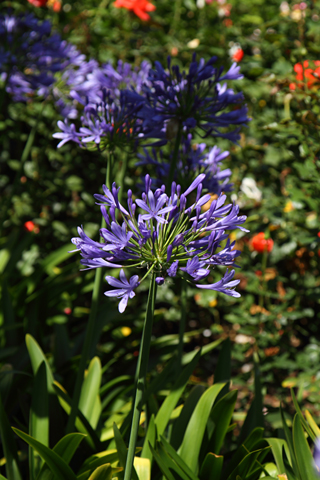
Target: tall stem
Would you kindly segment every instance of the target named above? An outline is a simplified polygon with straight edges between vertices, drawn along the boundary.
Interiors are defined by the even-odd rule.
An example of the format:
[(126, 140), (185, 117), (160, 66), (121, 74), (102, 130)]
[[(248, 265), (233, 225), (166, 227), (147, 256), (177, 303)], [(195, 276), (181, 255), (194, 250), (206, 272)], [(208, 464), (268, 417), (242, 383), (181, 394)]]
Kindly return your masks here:
[(179, 326), (179, 336), (178, 353), (178, 357), (177, 368), (180, 370), (182, 360), (184, 340), (184, 335), (186, 328), (186, 314), (187, 292), (187, 284), (186, 280), (182, 278), (181, 281), (181, 314)]
[(139, 425), (140, 417), (143, 405), (142, 401), (145, 390), (147, 369), (148, 367), (149, 354), (152, 330), (156, 292), (156, 284), (155, 280), (156, 276), (155, 272), (152, 272), (146, 313), (140, 348), (136, 373), (136, 379), (135, 396), (131, 429), (124, 478), (124, 480), (132, 480), (132, 472)]
[[(95, 321), (97, 314), (99, 301), (99, 297), (101, 288), (102, 272), (102, 268), (97, 268), (95, 274), (94, 285), (92, 295), (91, 306), (90, 313), (86, 329), (84, 341), (79, 364), (72, 400), (71, 409), (66, 429), (67, 434), (71, 433), (74, 429), (76, 419), (78, 410), (78, 406), (80, 398), (83, 379), (85, 370), (92, 345), (93, 336), (95, 327)], [(110, 190), (110, 179), (113, 162), (113, 155), (111, 152), (107, 162), (106, 181), (106, 185)], [(102, 216), (101, 224), (101, 228), (105, 227), (105, 222)]]
[(178, 132), (176, 137), (174, 149), (173, 157), (171, 162), (168, 180), (168, 185), (170, 189), (173, 181), (177, 163), (178, 158), (178, 154), (181, 141), (182, 133), (182, 127), (180, 123), (179, 125)]

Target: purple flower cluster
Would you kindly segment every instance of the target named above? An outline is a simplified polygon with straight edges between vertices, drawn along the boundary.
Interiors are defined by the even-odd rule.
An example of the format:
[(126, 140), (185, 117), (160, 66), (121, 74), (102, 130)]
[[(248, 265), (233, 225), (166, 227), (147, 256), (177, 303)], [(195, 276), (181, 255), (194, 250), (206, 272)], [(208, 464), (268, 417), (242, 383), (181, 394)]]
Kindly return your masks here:
[(143, 112), (146, 122), (158, 123), (161, 127), (165, 124), (168, 138), (173, 138), (181, 128), (186, 132), (191, 132), (196, 129), (202, 136), (216, 136), (223, 137), (235, 142), (239, 139), (239, 127), (231, 131), (226, 130), (232, 125), (242, 126), (248, 122), (246, 106), (241, 106), (243, 99), (242, 93), (235, 93), (232, 89), (228, 88), (226, 83), (220, 84), (227, 80), (237, 80), (243, 78), (239, 72), (240, 68), (235, 62), (223, 76), (223, 68), (215, 68), (216, 57), (212, 57), (206, 64), (203, 58), (198, 63), (194, 56), (190, 65), (188, 73), (181, 71), (178, 66), (171, 66), (170, 56), (168, 60), (168, 67), (166, 71), (159, 62), (155, 62), (155, 69), (149, 72), (149, 84), (143, 87), (147, 100), (147, 107)]
[[(161, 286), (167, 277), (183, 276), (200, 288), (216, 290), (234, 297), (241, 296), (233, 289), (240, 281), (232, 280), (235, 270), (228, 270), (218, 282), (204, 285), (199, 283), (210, 274), (210, 270), (216, 266), (233, 267), (240, 252), (234, 249), (234, 243), (230, 242), (226, 230), (240, 229), (246, 231), (241, 225), (245, 222), (246, 216), (239, 216), (239, 207), (231, 204), (225, 205), (226, 195), (221, 195), (211, 203), (209, 208), (204, 213), (202, 207), (212, 199), (208, 194), (202, 195), (203, 182), (206, 178), (205, 174), (200, 174), (183, 193), (180, 186), (172, 182), (170, 196), (166, 194), (164, 185), (152, 192), (150, 175), (145, 176), (145, 189), (140, 198), (134, 200), (131, 190), (128, 191), (127, 208), (120, 204), (118, 197), (119, 190), (113, 183), (111, 190), (103, 186), (104, 195), (96, 194), (95, 197), (105, 220), (107, 227), (100, 230), (101, 242), (94, 241), (85, 234), (83, 228), (78, 228), (79, 237), (71, 239), (82, 256), (81, 263), (88, 269), (104, 267), (121, 268), (120, 281), (108, 275), (106, 279), (109, 285), (116, 288), (106, 292), (106, 296), (114, 296), (120, 299), (119, 311), (123, 312), (127, 305), (128, 299), (134, 297), (134, 289), (154, 270), (157, 276), (155, 281)], [(147, 270), (141, 281), (136, 274), (127, 280), (123, 268), (138, 268)], [(226, 241), (225, 246), (221, 246), (222, 241)], [(190, 205), (187, 205), (188, 197)]]
[(41, 22), (32, 14), (25, 13), (17, 16), (9, 14), (0, 15), (0, 78), (8, 93), (12, 94), (14, 101), (24, 101), (29, 97), (35, 94), (42, 96), (47, 96), (56, 80), (55, 75), (65, 69), (71, 64), (79, 66), (84, 60), (84, 56), (80, 54), (74, 46), (62, 40), (59, 34), (53, 33), (50, 22), (46, 21)]

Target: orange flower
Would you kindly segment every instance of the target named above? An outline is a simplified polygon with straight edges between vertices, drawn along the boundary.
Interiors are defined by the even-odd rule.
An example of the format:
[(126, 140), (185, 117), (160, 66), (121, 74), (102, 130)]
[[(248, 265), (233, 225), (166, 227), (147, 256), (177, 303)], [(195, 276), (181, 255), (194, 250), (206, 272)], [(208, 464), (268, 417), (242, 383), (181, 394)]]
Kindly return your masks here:
[(254, 250), (260, 253), (263, 253), (264, 251), (271, 252), (273, 248), (274, 243), (272, 239), (270, 238), (265, 240), (265, 236), (264, 232), (260, 232), (252, 238), (252, 246)]
[(313, 61), (314, 65), (318, 68), (312, 69), (314, 68), (309, 67), (309, 61), (305, 60), (303, 64), (299, 63), (295, 64), (294, 69), (295, 74), (296, 72), (296, 80), (299, 82), (305, 82), (303, 83), (290, 83), (289, 87), (291, 90), (295, 90), (297, 86), (301, 88), (306, 84), (307, 88), (311, 88), (313, 84), (319, 80), (320, 76), (320, 61)]
[(142, 20), (146, 21), (150, 20), (150, 16), (145, 12), (150, 12), (155, 10), (156, 9), (155, 5), (154, 5), (147, 0), (116, 0), (113, 5), (117, 8), (125, 8), (129, 10), (131, 10)]

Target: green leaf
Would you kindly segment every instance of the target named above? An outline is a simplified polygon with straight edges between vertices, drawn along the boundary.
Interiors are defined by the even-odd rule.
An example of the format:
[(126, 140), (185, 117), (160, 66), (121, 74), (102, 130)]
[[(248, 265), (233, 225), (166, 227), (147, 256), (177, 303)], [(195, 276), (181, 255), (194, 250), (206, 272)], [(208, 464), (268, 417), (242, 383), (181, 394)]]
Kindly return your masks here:
[(47, 360), (42, 350), (39, 345), (33, 337), (29, 333), (26, 336), (26, 344), (29, 354), (31, 362), (33, 373), (35, 375), (42, 362), (44, 362), (46, 366), (47, 387), (49, 394), (54, 393), (53, 384), (54, 380), (52, 372)]
[(287, 444), (285, 440), (276, 438), (266, 438), (267, 443), (271, 446), (272, 452), (278, 469), (279, 473), (285, 473), (286, 469), (283, 460), (283, 449), (285, 448), (288, 459), (290, 460), (290, 452)]
[(199, 476), (201, 480), (220, 480), (222, 471), (223, 463), (223, 456), (216, 455), (212, 453), (208, 453), (205, 458), (203, 462), (201, 467)]
[(164, 431), (167, 425), (171, 415), (183, 392), (186, 386), (190, 376), (194, 369), (197, 364), (201, 354), (201, 350), (195, 354), (190, 362), (187, 366), (181, 373), (173, 386), (171, 391), (164, 401), (159, 410), (155, 419), (155, 425), (157, 429), (157, 433), (160, 437)]
[[(115, 423), (113, 424), (114, 436), (115, 440), (119, 459), (120, 466), (124, 469), (126, 465), (127, 453), (127, 448), (125, 443), (120, 432)], [(136, 472), (134, 468), (133, 467), (132, 474), (132, 480), (139, 480)]]
[(134, 467), (137, 473), (139, 480), (151, 480), (151, 463), (149, 459), (145, 458), (135, 457), (134, 460)]
[(265, 449), (260, 449), (256, 451), (251, 452), (246, 455), (236, 467), (227, 478), (227, 480), (236, 480), (238, 475), (239, 477), (245, 478), (254, 465), (258, 467), (257, 472), (255, 472), (259, 474), (262, 470), (262, 465), (257, 462), (256, 464), (256, 462), (261, 452), (270, 450), (270, 447), (266, 447)]
[(106, 464), (101, 466), (100, 466), (90, 475), (89, 480), (112, 480), (112, 468), (110, 464)]
[(98, 453), (86, 459), (79, 471), (78, 476), (77, 475), (78, 480), (87, 480), (90, 474), (98, 467), (107, 463), (113, 463), (118, 460), (118, 453), (116, 449), (110, 450)]
[[(79, 445), (85, 436), (84, 434), (78, 433), (73, 433), (65, 436), (54, 446), (53, 451), (58, 454), (68, 465), (71, 460)], [(51, 479), (59, 480), (50, 470), (47, 464), (45, 463), (42, 468), (36, 480), (53, 480)]]
[(76, 480), (76, 476), (68, 465), (58, 454), (51, 450), (47, 447), (25, 433), (13, 427), (14, 432), (39, 453), (39, 454), (48, 465), (51, 471), (61, 480)]
[(219, 453), (224, 441), (225, 436), (228, 430), (233, 413), (237, 397), (237, 391), (233, 390), (219, 400), (214, 406), (210, 415), (210, 419), (214, 422), (214, 428), (213, 433), (210, 439), (209, 444), (208, 450), (217, 454)]
[(192, 480), (199, 480), (196, 476), (175, 450), (166, 440), (162, 435), (161, 437), (161, 441), (162, 447), (166, 452), (174, 461), (188, 476)]
[(308, 410), (306, 410), (305, 413), (306, 418), (311, 428), (316, 436), (317, 437), (319, 437), (320, 435), (320, 430), (316, 423), (315, 422), (313, 418)]
[[(224, 339), (222, 338), (219, 339), (211, 343), (206, 345), (201, 348), (201, 357), (212, 351), (215, 348), (221, 343), (222, 343)], [(183, 355), (182, 360), (182, 364), (183, 366), (189, 364), (192, 360), (194, 356), (194, 351), (193, 351)]]
[[(102, 448), (102, 445), (95, 431), (91, 426), (80, 410), (78, 410), (77, 416), (76, 427), (80, 430), (85, 430), (81, 433), (87, 433), (90, 437), (92, 445), (98, 450)], [(71, 400), (70, 398), (59, 383), (55, 381), (53, 387), (58, 396), (59, 402), (68, 415), (71, 410)]]
[[(37, 440), (45, 446), (49, 446), (49, 414), (47, 382), (46, 367), (45, 363), (43, 360), (35, 375), (33, 385), (32, 399), (30, 412), (29, 431), (29, 435)], [(42, 462), (40, 457), (35, 453), (33, 448), (29, 446), (29, 464), (30, 478), (32, 479), (36, 477)]]
[(155, 446), (156, 436), (156, 428), (155, 424), (154, 415), (152, 414), (150, 418), (147, 433), (144, 441), (143, 448), (141, 454), (141, 458), (149, 459), (152, 464), (152, 453), (149, 444), (153, 446), (154, 447)]
[(90, 363), (82, 385), (80, 398), (79, 403), (79, 408), (90, 424), (95, 430), (101, 413), (101, 406), (99, 394), (100, 387), (101, 381), (101, 363), (99, 357), (94, 357)]
[(304, 480), (315, 480), (319, 477), (315, 473), (313, 463), (313, 457), (302, 427), (301, 421), (298, 413), (294, 416), (293, 427), (293, 442), (296, 459), (297, 463), (300, 473), (301, 478)]
[(298, 414), (301, 422), (306, 431), (313, 441), (314, 442), (315, 441), (317, 437), (306, 421), (303, 415), (299, 405), (297, 401), (296, 397), (292, 388), (291, 389), (291, 393), (293, 401), (296, 411)]
[(262, 440), (263, 434), (263, 428), (258, 427), (253, 430), (244, 442), (239, 447), (233, 455), (226, 468), (224, 474), (226, 478), (240, 463), (243, 459), (247, 456), (248, 452), (253, 451), (256, 445)]
[(194, 472), (196, 472), (198, 467), (198, 458), (204, 434), (209, 416), (214, 402), (217, 396), (224, 386), (226, 384), (215, 384), (208, 389), (201, 397), (192, 415), (187, 427), (182, 444), (179, 450), (181, 457)]
[(14, 437), (7, 417), (3, 406), (1, 396), (0, 398), (0, 436), (2, 441), (2, 445), (5, 459), (6, 459), (6, 474), (9, 480), (22, 480), (18, 464), (18, 457), (17, 450)]
[(287, 443), (290, 453), (291, 461), (291, 465), (293, 469), (293, 471), (297, 473), (299, 476), (300, 480), (302, 480), (299, 471), (296, 461), (293, 443), (293, 440), (289, 429), (286, 422), (282, 408), (280, 405), (280, 410), (282, 421), (283, 428), (284, 430)]
[(176, 480), (176, 478), (170, 471), (170, 469), (168, 465), (169, 461), (164, 460), (152, 446), (150, 445), (151, 452), (161, 471), (167, 480)]
[(191, 391), (188, 395), (184, 405), (178, 418), (173, 425), (171, 436), (171, 445), (177, 450), (180, 446), (183, 440), (184, 435), (189, 421), (195, 409), (197, 404), (206, 388), (200, 385), (196, 385)]

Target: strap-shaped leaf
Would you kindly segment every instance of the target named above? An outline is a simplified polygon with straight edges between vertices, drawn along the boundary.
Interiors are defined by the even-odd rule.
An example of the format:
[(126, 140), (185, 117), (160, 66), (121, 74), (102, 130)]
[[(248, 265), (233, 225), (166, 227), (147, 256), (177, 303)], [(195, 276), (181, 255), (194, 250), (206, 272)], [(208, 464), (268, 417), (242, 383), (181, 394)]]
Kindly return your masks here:
[[(68, 465), (71, 460), (79, 445), (85, 436), (84, 434), (78, 433), (73, 433), (65, 436), (61, 439), (58, 442), (54, 447), (53, 450), (56, 454), (57, 453)], [(36, 480), (51, 480), (55, 478), (53, 473), (50, 470), (47, 464), (45, 463), (42, 468)]]
[[(118, 453), (120, 466), (123, 468), (126, 466), (127, 454), (128, 451), (126, 445), (118, 428), (116, 424), (114, 423), (113, 427), (114, 431), (114, 436)], [(134, 467), (133, 467), (132, 472), (132, 480), (139, 480), (137, 474)]]
[(0, 433), (4, 454), (5, 459), (6, 457), (6, 474), (9, 480), (22, 480), (22, 478), (19, 470), (17, 449), (12, 431), (2, 403), (1, 396), (0, 397)]
[[(83, 428), (90, 437), (92, 445), (97, 449), (95, 450), (101, 450), (103, 447), (94, 429), (93, 429), (88, 421), (79, 409), (77, 414), (78, 418), (76, 422), (76, 426), (81, 428), (80, 422), (83, 424)], [(55, 381), (53, 387), (58, 396), (60, 404), (67, 414), (69, 414), (71, 409), (71, 399), (63, 388), (59, 383)], [(78, 422), (79, 419), (79, 424)]]
[(26, 334), (26, 344), (30, 358), (33, 372), (34, 376), (43, 361), (46, 365), (47, 383), (48, 392), (54, 394), (53, 384), (54, 380), (52, 372), (48, 362), (41, 348), (34, 338), (30, 334)]
[(186, 367), (181, 373), (173, 386), (171, 391), (164, 401), (159, 410), (155, 419), (155, 424), (157, 429), (157, 433), (160, 437), (164, 431), (169, 421), (171, 414), (178, 402), (182, 394), (193, 371), (199, 360), (201, 354), (201, 350), (195, 354), (190, 362)]
[[(32, 398), (30, 414), (29, 431), (30, 436), (34, 438), (47, 447), (49, 444), (49, 404), (48, 399), (47, 378), (45, 361), (43, 361), (40, 365), (34, 377)], [(42, 460), (31, 446), (29, 449), (29, 465), (30, 479), (34, 479), (36, 476), (42, 464)], [(40, 461), (40, 465), (37, 461), (36, 460)]]
[(55, 452), (39, 442), (32, 437), (21, 431), (13, 427), (14, 432), (39, 453), (39, 454), (48, 465), (51, 471), (61, 480), (77, 480), (75, 475), (67, 463)]
[(305, 415), (308, 422), (311, 428), (316, 436), (317, 437), (319, 437), (320, 435), (320, 430), (316, 423), (315, 422), (312, 416), (308, 410), (305, 410)]
[(151, 463), (149, 459), (137, 457), (134, 457), (134, 467), (138, 476), (139, 480), (151, 480)]
[(300, 473), (301, 478), (304, 480), (316, 480), (318, 477), (315, 472), (313, 462), (313, 457), (310, 448), (306, 439), (299, 414), (297, 413), (294, 418), (293, 427), (293, 442), (296, 459), (297, 463)]
[(216, 455), (212, 453), (208, 453), (205, 458), (201, 466), (199, 477), (200, 477), (200, 480), (220, 480), (222, 471), (224, 457), (222, 456)]
[(232, 418), (237, 397), (237, 391), (233, 390), (220, 399), (214, 406), (210, 415), (210, 419), (214, 422), (214, 429), (211, 438), (209, 442), (208, 451), (219, 454), (220, 450), (222, 446)]
[(112, 480), (112, 468), (110, 464), (106, 464), (101, 466), (100, 466), (90, 475), (89, 480)]
[(317, 437), (306, 421), (303, 415), (295, 395), (293, 389), (291, 389), (291, 393), (293, 401), (296, 411), (299, 416), (301, 422), (304, 428), (313, 441), (314, 442), (315, 441)]
[(224, 471), (224, 475), (227, 479), (227, 477), (247, 455), (251, 451), (255, 450), (255, 446), (258, 445), (262, 438), (263, 434), (263, 428), (258, 427), (254, 429), (243, 443), (236, 451), (227, 465)]
[(187, 427), (182, 444), (179, 450), (181, 457), (196, 474), (198, 467), (198, 458), (203, 438), (207, 423), (212, 407), (217, 396), (224, 386), (226, 384), (215, 384), (208, 389), (201, 397), (192, 415)]
[(90, 424), (94, 428), (96, 427), (101, 413), (101, 407), (99, 393), (101, 381), (101, 363), (99, 357), (94, 357), (90, 363), (82, 385), (80, 398), (79, 403), (79, 408)]
[(149, 443), (154, 447), (155, 446), (156, 436), (156, 428), (155, 423), (154, 416), (153, 413), (150, 419), (146, 436), (144, 441), (143, 448), (141, 454), (141, 458), (149, 459), (149, 460), (152, 464), (152, 453), (150, 448)]
[(256, 463), (256, 459), (257, 460), (261, 452), (270, 450), (270, 447), (266, 447), (266, 449), (262, 449), (251, 452), (246, 455), (236, 467), (227, 478), (227, 480), (236, 480), (239, 475), (242, 478), (246, 478), (247, 475), (252, 467), (254, 466), (258, 467), (256, 470), (255, 478), (263, 469), (261, 464)]
[(166, 440), (162, 435), (161, 439), (162, 447), (166, 452), (182, 470), (193, 480), (198, 480), (197, 477), (174, 449)]
[(87, 458), (79, 471), (77, 476), (78, 480), (87, 480), (91, 473), (100, 466), (104, 465), (108, 463), (113, 463), (118, 460), (118, 453), (116, 449), (98, 453)]

